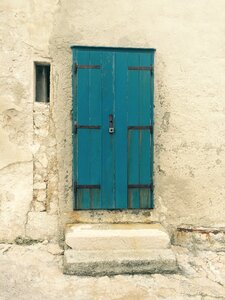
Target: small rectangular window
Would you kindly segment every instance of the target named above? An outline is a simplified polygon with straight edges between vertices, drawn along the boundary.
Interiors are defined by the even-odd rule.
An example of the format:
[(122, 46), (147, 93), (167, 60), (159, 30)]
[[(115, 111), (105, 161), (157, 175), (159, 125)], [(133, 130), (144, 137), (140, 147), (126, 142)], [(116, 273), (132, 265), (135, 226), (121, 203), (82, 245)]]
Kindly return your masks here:
[(47, 64), (35, 63), (35, 67), (36, 87), (35, 101), (39, 102), (43, 102), (48, 103), (50, 99), (50, 64)]

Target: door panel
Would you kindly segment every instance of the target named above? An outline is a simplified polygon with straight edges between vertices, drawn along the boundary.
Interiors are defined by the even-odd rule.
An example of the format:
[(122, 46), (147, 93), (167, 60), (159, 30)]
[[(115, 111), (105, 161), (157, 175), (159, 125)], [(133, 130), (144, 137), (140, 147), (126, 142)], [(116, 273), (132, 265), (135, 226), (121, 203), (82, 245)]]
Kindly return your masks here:
[[(73, 169), (75, 209), (106, 209), (149, 208), (153, 207), (152, 179), (153, 151), (153, 137), (152, 133), (153, 117), (153, 76), (151, 66), (153, 62), (153, 50), (73, 47), (73, 62), (75, 66), (75, 71), (73, 75), (73, 120), (76, 128), (73, 134)], [(115, 133), (109, 133), (110, 115), (115, 129)]]
[[(100, 191), (101, 187), (101, 171), (102, 139), (102, 120), (101, 116), (102, 106), (102, 73), (101, 62), (102, 58), (100, 53), (86, 51), (78, 52), (77, 53), (77, 61), (78, 67), (76, 71), (76, 99), (74, 120), (77, 124), (77, 131), (74, 135), (74, 139), (76, 144), (76, 150), (75, 154), (76, 158), (76, 168), (74, 165), (75, 181), (76, 186), (75, 195), (76, 200), (75, 204), (77, 209), (97, 209), (101, 207), (101, 195)], [(100, 66), (100, 68), (94, 68), (94, 66)]]
[[(150, 167), (151, 163), (150, 151), (151, 145), (151, 137), (150, 130), (145, 129), (143, 130), (136, 130), (132, 129), (128, 131), (128, 188), (129, 192), (128, 199), (128, 208), (137, 207), (144, 208), (151, 207), (152, 196), (151, 193), (151, 171)], [(146, 191), (149, 190), (149, 193)]]
[(102, 100), (103, 105), (102, 114), (102, 157), (101, 172), (102, 186), (101, 190), (102, 200), (102, 209), (111, 209), (115, 208), (114, 198), (115, 196), (114, 180), (115, 170), (114, 161), (115, 163), (114, 154), (114, 141), (115, 135), (109, 133), (109, 117), (112, 113), (114, 120), (114, 69), (113, 69), (115, 54), (109, 51), (102, 52)]
[(138, 54), (130, 54), (128, 60), (128, 104), (129, 102), (128, 111), (128, 192), (128, 208), (145, 208), (152, 207), (152, 195), (151, 186), (152, 182), (151, 165), (153, 159), (151, 155), (152, 140), (151, 127), (153, 123), (151, 112), (152, 108), (151, 97), (151, 88), (150, 84), (152, 75), (150, 70), (146, 68), (151, 65), (151, 56), (144, 54), (136, 53)]
[(122, 209), (127, 208), (127, 109), (128, 105), (127, 88), (127, 52), (116, 52), (115, 69), (115, 106), (115, 126), (116, 130), (115, 135), (115, 170), (116, 168), (115, 177), (116, 199), (116, 207)]

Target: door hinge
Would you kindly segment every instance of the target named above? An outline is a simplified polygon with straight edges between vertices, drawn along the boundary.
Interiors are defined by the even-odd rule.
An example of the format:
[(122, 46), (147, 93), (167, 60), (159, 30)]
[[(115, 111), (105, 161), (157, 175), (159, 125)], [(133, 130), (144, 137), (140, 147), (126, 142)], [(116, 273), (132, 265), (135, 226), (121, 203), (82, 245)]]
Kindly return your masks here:
[(150, 184), (128, 184), (128, 188), (133, 188), (131, 189), (139, 188), (143, 188), (150, 189), (152, 192), (154, 189), (154, 187), (152, 183)]
[(128, 130), (150, 130), (151, 135), (153, 132), (153, 125), (148, 125), (146, 126), (128, 126)]
[(132, 70), (145, 71), (150, 71), (151, 75), (153, 75), (154, 71), (154, 65), (149, 65), (151, 66), (128, 66), (128, 70)]
[(152, 76), (154, 73), (154, 66), (152, 64), (150, 67), (150, 72)]
[(101, 129), (101, 126), (99, 125), (78, 125), (77, 121), (74, 121), (73, 130), (74, 134), (77, 134), (78, 127), (80, 129)]
[(76, 63), (74, 63), (74, 73), (77, 73), (77, 70), (80, 69), (99, 69), (102, 67), (99, 65), (80, 65)]
[(150, 125), (150, 132), (152, 135), (153, 131), (153, 125)]

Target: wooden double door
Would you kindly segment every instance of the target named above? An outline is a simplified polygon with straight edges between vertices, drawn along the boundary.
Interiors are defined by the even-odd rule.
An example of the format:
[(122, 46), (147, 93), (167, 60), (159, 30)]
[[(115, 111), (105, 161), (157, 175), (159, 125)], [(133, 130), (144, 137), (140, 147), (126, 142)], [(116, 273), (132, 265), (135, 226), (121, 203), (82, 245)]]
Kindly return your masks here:
[(93, 48), (89, 47), (72, 47), (73, 55), (73, 169), (74, 209), (128, 209), (153, 208), (153, 99), (154, 49)]

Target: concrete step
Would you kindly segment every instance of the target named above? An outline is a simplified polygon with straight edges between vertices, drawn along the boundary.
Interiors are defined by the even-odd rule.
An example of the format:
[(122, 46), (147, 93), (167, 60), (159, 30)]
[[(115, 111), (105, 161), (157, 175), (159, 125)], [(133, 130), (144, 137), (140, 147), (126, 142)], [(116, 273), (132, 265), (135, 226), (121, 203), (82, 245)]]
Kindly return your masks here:
[(127, 250), (93, 251), (79, 251), (70, 249), (65, 251), (64, 256), (64, 273), (69, 275), (90, 276), (106, 276), (121, 274), (140, 274), (163, 273), (172, 273), (177, 271), (177, 265), (175, 256), (171, 249), (167, 249), (135, 250)]
[(170, 240), (168, 235), (160, 224), (76, 224), (72, 225), (68, 225), (66, 229), (65, 236), (65, 244), (74, 250), (80, 251), (97, 250), (101, 251), (126, 250), (135, 250), (166, 249), (170, 248)]

